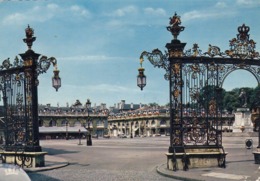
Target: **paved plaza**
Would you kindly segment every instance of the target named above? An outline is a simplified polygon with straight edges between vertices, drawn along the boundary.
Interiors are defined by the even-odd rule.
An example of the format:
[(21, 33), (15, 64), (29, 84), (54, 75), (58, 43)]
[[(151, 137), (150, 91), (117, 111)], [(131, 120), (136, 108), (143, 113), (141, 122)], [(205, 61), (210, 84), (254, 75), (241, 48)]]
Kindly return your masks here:
[[(93, 139), (93, 146), (86, 146), (86, 140), (82, 140), (82, 145), (78, 145), (79, 140), (42, 140), (41, 143), (43, 150), (48, 152), (48, 162), (59, 158), (61, 163), (68, 162), (68, 165), (60, 168), (43, 171), (39, 171), (27, 172), (32, 181), (74, 181), (83, 180), (94, 181), (131, 180), (167, 180), (207, 180), (211, 181), (218, 180), (236, 180), (257, 181), (260, 176), (260, 172), (259, 165), (254, 164), (254, 158), (252, 152), (258, 144), (258, 137), (248, 137), (243, 135), (239, 137), (223, 137), (223, 145), (228, 153), (227, 158), (227, 168), (217, 168), (192, 169), (188, 171), (179, 171), (175, 172), (165, 169), (166, 158), (165, 154), (169, 146), (169, 137), (129, 138), (113, 138), (107, 139), (101, 138), (97, 139)], [(245, 140), (249, 138), (253, 140), (254, 149), (245, 149)]]

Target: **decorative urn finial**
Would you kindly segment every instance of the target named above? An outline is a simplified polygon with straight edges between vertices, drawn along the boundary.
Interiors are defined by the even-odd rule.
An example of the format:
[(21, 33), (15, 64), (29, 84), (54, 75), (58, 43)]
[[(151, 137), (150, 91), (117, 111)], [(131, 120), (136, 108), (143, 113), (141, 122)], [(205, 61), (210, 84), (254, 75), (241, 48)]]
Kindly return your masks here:
[(33, 37), (34, 33), (34, 31), (28, 24), (28, 26), (25, 30), (26, 36), (27, 37), (23, 39), (24, 43), (26, 43), (28, 47), (29, 51), (31, 48), (33, 43), (36, 39), (36, 37)]
[(171, 32), (174, 38), (174, 40), (177, 40), (177, 38), (180, 32), (184, 30), (186, 28), (182, 26), (180, 26), (181, 22), (180, 15), (179, 17), (176, 13), (176, 11), (174, 15), (171, 19), (170, 17), (170, 23), (169, 21), (170, 26), (167, 27), (167, 30)]

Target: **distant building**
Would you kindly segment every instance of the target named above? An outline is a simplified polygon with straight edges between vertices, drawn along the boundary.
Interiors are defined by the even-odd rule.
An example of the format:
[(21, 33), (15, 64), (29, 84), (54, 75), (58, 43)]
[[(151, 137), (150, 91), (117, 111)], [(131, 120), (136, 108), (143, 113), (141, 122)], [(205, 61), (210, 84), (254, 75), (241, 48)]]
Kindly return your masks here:
[(40, 105), (38, 109), (39, 113), (39, 127), (40, 139), (56, 139), (63, 138), (61, 139), (68, 138), (79, 138), (79, 136), (84, 138), (88, 130), (93, 135), (98, 136), (102, 136), (106, 134), (108, 111), (106, 108), (105, 104), (103, 104), (94, 108), (92, 106), (89, 110), (81, 104), (78, 99), (72, 106), (68, 107), (53, 107), (49, 104), (45, 106)]

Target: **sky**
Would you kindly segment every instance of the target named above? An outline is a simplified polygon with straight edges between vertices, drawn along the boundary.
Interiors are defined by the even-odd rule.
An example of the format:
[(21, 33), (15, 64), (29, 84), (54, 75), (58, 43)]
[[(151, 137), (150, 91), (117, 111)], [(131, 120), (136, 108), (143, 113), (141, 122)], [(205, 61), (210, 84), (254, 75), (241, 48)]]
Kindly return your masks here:
[[(182, 25), (186, 28), (177, 38), (186, 44), (185, 50), (191, 49), (194, 43), (198, 44), (202, 52), (206, 52), (209, 44), (218, 46), (222, 52), (229, 49), (229, 41), (237, 35), (237, 27), (244, 23), (250, 27), (250, 36), (256, 43), (260, 42), (260, 25), (259, 21), (260, 13), (260, 0), (137, 0), (26, 0), (0, 0), (0, 62), (9, 57), (12, 61), (15, 56), (26, 51), (27, 47), (22, 40), (25, 36), (24, 30), (29, 25), (33, 28), (36, 39), (32, 47), (35, 52), (48, 57), (55, 57), (58, 62), (58, 67), (62, 81), (62, 86), (57, 93), (52, 87), (51, 82), (53, 68), (51, 66), (48, 72), (39, 76), (38, 97), (39, 104), (50, 104), (54, 106), (64, 106), (73, 104), (78, 98), (84, 105), (88, 98), (94, 106), (105, 102), (108, 107), (125, 99), (126, 103), (145, 104), (156, 102), (161, 105), (169, 103), (169, 84), (164, 78), (165, 70), (153, 67), (147, 59), (143, 64), (147, 78), (147, 84), (142, 92), (136, 84), (136, 79), (138, 72), (140, 55), (144, 50), (149, 52), (158, 47), (163, 53), (166, 49), (165, 44), (171, 42), (173, 36), (165, 29), (169, 24), (169, 18), (173, 16), (175, 12), (181, 17)], [(242, 87), (256, 87), (257, 82), (253, 75), (246, 71), (235, 71), (228, 76), (224, 82), (223, 88), (227, 90)], [(258, 43), (255, 50), (260, 51)]]

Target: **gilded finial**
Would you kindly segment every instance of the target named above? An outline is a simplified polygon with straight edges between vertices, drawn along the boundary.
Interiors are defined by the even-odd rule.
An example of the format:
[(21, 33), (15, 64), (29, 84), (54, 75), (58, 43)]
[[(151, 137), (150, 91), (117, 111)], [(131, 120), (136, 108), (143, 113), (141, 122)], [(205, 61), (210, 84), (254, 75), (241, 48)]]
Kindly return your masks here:
[(33, 43), (36, 39), (36, 37), (33, 37), (34, 33), (34, 29), (32, 29), (28, 24), (28, 26), (25, 30), (26, 38), (23, 39), (24, 43), (26, 43), (28, 47), (29, 51), (31, 48)]

